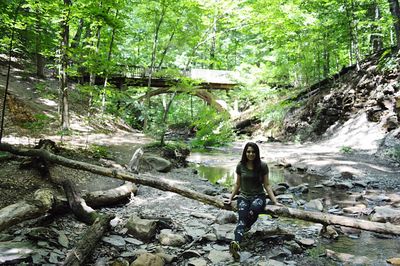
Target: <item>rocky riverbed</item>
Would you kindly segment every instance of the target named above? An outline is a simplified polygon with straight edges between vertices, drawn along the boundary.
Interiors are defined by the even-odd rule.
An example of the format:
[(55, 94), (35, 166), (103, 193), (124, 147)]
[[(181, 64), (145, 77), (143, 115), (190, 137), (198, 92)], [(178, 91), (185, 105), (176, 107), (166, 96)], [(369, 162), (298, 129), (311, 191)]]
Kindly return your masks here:
[[(140, 186), (137, 194), (125, 204), (101, 209), (100, 212), (113, 213), (116, 217), (112, 222), (112, 229), (104, 237), (86, 264), (92, 265), (235, 265), (228, 251), (228, 245), (233, 236), (236, 218), (235, 213), (221, 210), (170, 192), (161, 191), (150, 187)], [(361, 155), (357, 155), (357, 164), (350, 164), (356, 155), (342, 155), (338, 152), (334, 157), (312, 151), (316, 146), (293, 146), (277, 143), (273, 144), (260, 142), (264, 159), (271, 161), (273, 154), (275, 159), (281, 159), (282, 167), (286, 167), (289, 173), (307, 172), (318, 173), (334, 160), (336, 161), (335, 170), (348, 165), (366, 175), (358, 175), (352, 171), (332, 172), (313, 184), (302, 183), (295, 186), (291, 184), (277, 184), (274, 188), (281, 201), (292, 207), (363, 218), (374, 216), (392, 222), (398, 222), (399, 196), (398, 186), (394, 185), (388, 191), (386, 184), (369, 175), (369, 169), (373, 169), (375, 174), (383, 173), (388, 181), (396, 178), (396, 167), (391, 165), (380, 165), (378, 161), (359, 161)], [(395, 258), (398, 250), (398, 238), (390, 236), (375, 234), (369, 237), (369, 241), (384, 238), (388, 245), (384, 257), (369, 257), (353, 252), (329, 250), (329, 245), (333, 245), (342, 239), (364, 239), (363, 232), (342, 227), (332, 227), (324, 237), (320, 234), (322, 226), (318, 224), (263, 215), (247, 235), (242, 247), (242, 256), (240, 265), (316, 265), (365, 264), (384, 265), (387, 259)], [(79, 239), (87, 226), (74, 218), (71, 213), (50, 215), (15, 226), (1, 234), (0, 260), (4, 263), (26, 265), (58, 264)], [(173, 184), (186, 187), (205, 194), (221, 197), (229, 194), (229, 189), (212, 183), (198, 175), (195, 169), (188, 167), (175, 169), (168, 173), (152, 173), (152, 175)], [(47, 183), (28, 181), (35, 177), (35, 173), (17, 168), (20, 162), (6, 158), (1, 160), (1, 165), (7, 175), (2, 176), (3, 192), (8, 185), (9, 191), (16, 191), (15, 187), (23, 183), (26, 188), (26, 195)], [(118, 136), (120, 143), (109, 147), (114, 155), (105, 163), (124, 166), (131, 156), (133, 144), (127, 140), (138, 140), (136, 135)], [(96, 189), (119, 185), (114, 180), (79, 171), (62, 168), (58, 171), (82, 179), (82, 185), (92, 186)], [(349, 197), (336, 202), (330, 202), (314, 195), (316, 190), (329, 191), (340, 191)], [(238, 142), (231, 148), (234, 154), (223, 159), (211, 157), (209, 161), (220, 164), (234, 163), (243, 144)], [(149, 228), (148, 232), (138, 232), (136, 224), (147, 224), (142, 228)], [(17, 247), (18, 254), (9, 253), (10, 247)], [(308, 162), (320, 162), (321, 169), (312, 164)], [(102, 144), (101, 138), (96, 138), (97, 144)], [(14, 197), (8, 194), (14, 201), (23, 197)], [(108, 137), (106, 143), (112, 143), (112, 138)], [(12, 177), (19, 181), (12, 184)], [(124, 138), (128, 143), (123, 144)]]

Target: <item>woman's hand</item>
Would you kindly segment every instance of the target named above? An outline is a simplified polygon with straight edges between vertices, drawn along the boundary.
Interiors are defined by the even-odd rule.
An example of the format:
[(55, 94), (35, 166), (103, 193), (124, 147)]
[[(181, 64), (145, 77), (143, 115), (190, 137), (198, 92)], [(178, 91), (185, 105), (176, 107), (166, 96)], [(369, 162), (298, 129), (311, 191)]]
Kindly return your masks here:
[(224, 199), (223, 203), (226, 205), (230, 205), (232, 202), (233, 201), (229, 198), (230, 199)]
[(281, 203), (276, 201), (275, 203), (274, 201), (274, 205), (282, 207), (283, 207), (285, 206)]

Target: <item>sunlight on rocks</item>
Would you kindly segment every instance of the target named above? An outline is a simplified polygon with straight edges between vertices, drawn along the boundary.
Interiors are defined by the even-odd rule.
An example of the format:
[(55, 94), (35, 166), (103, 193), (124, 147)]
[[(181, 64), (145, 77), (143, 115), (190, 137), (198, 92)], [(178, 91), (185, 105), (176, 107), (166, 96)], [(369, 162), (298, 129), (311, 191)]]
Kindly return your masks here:
[(189, 182), (185, 182), (177, 180), (173, 180), (165, 178), (160, 178), (160, 180), (171, 185), (179, 185), (186, 184)]
[(376, 151), (378, 147), (380, 142), (384, 137), (385, 133), (378, 124), (374, 123), (368, 121), (365, 113), (361, 113), (353, 119), (349, 120), (342, 125), (335, 124), (328, 129), (324, 136), (331, 137), (326, 143), (329, 146), (337, 147), (346, 146), (356, 149)]
[(48, 106), (53, 107), (57, 107), (58, 104), (53, 100), (42, 98), (38, 98), (37, 100), (41, 103)]

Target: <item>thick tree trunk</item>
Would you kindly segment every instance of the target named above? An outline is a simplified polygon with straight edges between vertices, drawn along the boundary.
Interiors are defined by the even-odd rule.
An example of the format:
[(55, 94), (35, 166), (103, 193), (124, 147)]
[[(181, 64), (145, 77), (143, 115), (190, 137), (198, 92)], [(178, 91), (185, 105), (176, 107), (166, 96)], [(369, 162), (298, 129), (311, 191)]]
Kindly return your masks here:
[[(17, 149), (8, 144), (0, 144), (0, 151), (6, 151), (17, 155), (26, 156), (39, 156), (51, 162), (60, 164), (72, 168), (92, 172), (98, 174), (120, 179), (166, 191), (170, 191), (195, 200), (223, 209), (232, 210), (237, 209), (232, 205), (226, 205), (220, 198), (212, 197), (184, 187), (180, 187), (175, 184), (164, 181), (159, 178), (148, 175), (139, 177), (127, 172), (115, 169), (111, 169), (82, 162), (76, 161), (52, 154), (44, 150), (39, 150)], [(387, 223), (372, 222), (358, 219), (324, 213), (320, 213), (300, 210), (285, 207), (275, 206), (268, 206), (264, 209), (266, 213), (315, 222), (327, 225), (332, 224), (339, 225), (388, 234), (400, 235), (400, 226)]]

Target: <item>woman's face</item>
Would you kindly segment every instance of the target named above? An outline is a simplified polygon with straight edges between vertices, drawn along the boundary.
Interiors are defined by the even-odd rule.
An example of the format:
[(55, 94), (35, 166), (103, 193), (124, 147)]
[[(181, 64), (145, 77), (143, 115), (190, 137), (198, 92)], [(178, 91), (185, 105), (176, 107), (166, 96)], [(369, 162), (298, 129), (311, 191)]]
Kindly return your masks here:
[(246, 156), (248, 160), (249, 161), (253, 161), (255, 159), (256, 155), (255, 149), (253, 147), (249, 146), (246, 151)]

